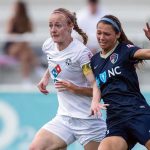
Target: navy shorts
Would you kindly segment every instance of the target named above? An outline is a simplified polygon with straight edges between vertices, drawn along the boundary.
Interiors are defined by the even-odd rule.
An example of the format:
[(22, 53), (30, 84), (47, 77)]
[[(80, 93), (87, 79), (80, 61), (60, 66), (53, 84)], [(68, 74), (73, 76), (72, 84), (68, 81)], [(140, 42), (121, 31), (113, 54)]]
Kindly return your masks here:
[(148, 140), (150, 140), (150, 115), (138, 115), (140, 116), (135, 116), (135, 117), (128, 120), (126, 122), (120, 123), (109, 128), (108, 129), (106, 133), (106, 137), (115, 136), (119, 136), (123, 137), (126, 141), (129, 149), (132, 149), (137, 142), (138, 142), (143, 145), (145, 145)]

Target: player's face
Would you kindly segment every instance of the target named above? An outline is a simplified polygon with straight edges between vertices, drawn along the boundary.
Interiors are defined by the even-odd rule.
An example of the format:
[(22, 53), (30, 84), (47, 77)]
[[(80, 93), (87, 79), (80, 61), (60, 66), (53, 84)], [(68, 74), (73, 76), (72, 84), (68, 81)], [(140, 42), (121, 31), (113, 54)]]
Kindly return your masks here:
[(97, 39), (99, 44), (102, 49), (103, 50), (107, 52), (108, 52), (113, 49), (116, 43), (118, 38), (119, 38), (120, 34), (120, 33), (117, 34), (111, 25), (100, 22), (97, 27)]
[(49, 22), (49, 28), (50, 34), (52, 38), (55, 43), (61, 43), (66, 42), (64, 41), (71, 37), (71, 28), (67, 22), (67, 20), (65, 16), (63, 14), (55, 13), (54, 15), (53, 13), (50, 17)]

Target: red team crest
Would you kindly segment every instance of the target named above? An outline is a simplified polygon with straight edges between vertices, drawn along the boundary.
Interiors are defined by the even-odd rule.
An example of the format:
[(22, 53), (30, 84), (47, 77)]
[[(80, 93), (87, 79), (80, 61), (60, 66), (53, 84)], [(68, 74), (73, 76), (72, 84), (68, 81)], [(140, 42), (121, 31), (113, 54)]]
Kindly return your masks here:
[(60, 65), (58, 65), (54, 68), (56, 69), (58, 74), (62, 71), (61, 70)]

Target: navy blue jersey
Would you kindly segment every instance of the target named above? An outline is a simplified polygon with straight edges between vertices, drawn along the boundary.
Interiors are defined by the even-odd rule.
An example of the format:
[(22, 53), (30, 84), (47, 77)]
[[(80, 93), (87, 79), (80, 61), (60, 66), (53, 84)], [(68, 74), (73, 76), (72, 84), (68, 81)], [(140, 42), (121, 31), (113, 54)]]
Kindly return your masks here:
[(119, 123), (127, 120), (137, 115), (144, 114), (150, 114), (150, 107), (143, 96), (140, 91), (139, 86), (138, 78), (136, 72), (135, 65), (138, 61), (133, 58), (135, 52), (140, 48), (133, 45), (128, 44), (120, 43), (113, 52), (114, 53), (110, 54), (107, 58), (102, 58), (99, 53), (96, 54), (92, 57), (91, 62), (91, 66), (96, 79), (97, 84), (98, 86), (101, 90), (102, 94), (102, 99), (105, 101), (103, 102), (111, 105), (107, 108), (107, 124), (109, 127)]

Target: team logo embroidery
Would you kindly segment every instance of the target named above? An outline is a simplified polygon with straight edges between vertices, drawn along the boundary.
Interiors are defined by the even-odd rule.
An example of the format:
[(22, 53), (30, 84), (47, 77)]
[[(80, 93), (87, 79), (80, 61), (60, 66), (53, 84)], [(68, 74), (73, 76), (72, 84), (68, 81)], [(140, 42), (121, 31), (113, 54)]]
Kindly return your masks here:
[(89, 59), (93, 58), (91, 57), (93, 56), (91, 52), (89, 52), (88, 55)]
[(106, 134), (109, 134), (110, 133), (108, 129), (106, 132)]
[(47, 54), (47, 59), (48, 61), (52, 59), (49, 54), (48, 56)]
[(69, 66), (72, 62), (70, 58), (67, 58), (65, 61), (66, 65)]
[(118, 54), (114, 53), (110, 56), (110, 59), (111, 63), (115, 64), (117, 62), (118, 58)]
[(99, 75), (101, 81), (104, 83), (106, 82), (106, 71), (105, 71)]
[(56, 78), (61, 71), (61, 67), (58, 65), (50, 72), (53, 74), (54, 78)]
[(130, 44), (128, 44), (127, 47), (129, 48), (136, 47), (134, 45)]

